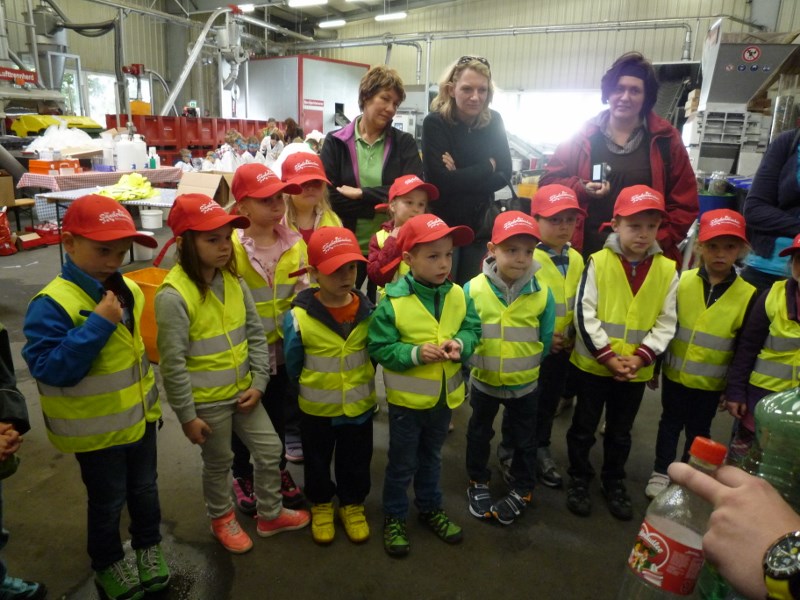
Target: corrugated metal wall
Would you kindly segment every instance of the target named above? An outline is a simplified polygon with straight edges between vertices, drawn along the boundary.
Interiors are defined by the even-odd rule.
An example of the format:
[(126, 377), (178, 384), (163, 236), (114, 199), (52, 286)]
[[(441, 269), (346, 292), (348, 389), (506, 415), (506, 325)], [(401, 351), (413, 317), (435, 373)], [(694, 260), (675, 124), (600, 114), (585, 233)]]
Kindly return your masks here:
[[(504, 89), (578, 89), (597, 88), (602, 74), (616, 57), (627, 51), (638, 50), (654, 61), (680, 61), (685, 34), (682, 29), (643, 29), (634, 31), (544, 34), (434, 41), (431, 54), (431, 79), (437, 81), (449, 64), (461, 54), (475, 54), (487, 57), (492, 64), (496, 85)], [(723, 14), (749, 19), (748, 0), (507, 0), (501, 1), (472, 0), (465, 3), (441, 5), (411, 12), (406, 20), (388, 23), (362, 21), (339, 30), (339, 39), (380, 36), (385, 33), (430, 33), (531, 26), (670, 18), (685, 18), (693, 31), (693, 59), (700, 60), (703, 36), (714, 19), (696, 17)], [(381, 46), (324, 51), (326, 57), (375, 64), (385, 61), (386, 49)], [(415, 82), (416, 54), (412, 47), (394, 45), (390, 61), (407, 83)], [(800, 11), (797, 0), (784, 0), (779, 31), (800, 30)], [(725, 32), (749, 31), (747, 27), (730, 21)], [(393, 9), (402, 9), (402, 2), (393, 2)], [(425, 59), (423, 55), (423, 79)]]
[[(166, 69), (164, 28), (164, 24), (149, 17), (130, 13), (123, 21), (125, 64), (142, 63), (162, 74)], [(83, 70), (114, 73), (114, 55), (113, 34), (109, 33), (99, 38), (89, 38), (70, 31), (68, 35), (68, 52), (80, 55)], [(118, 14), (116, 9), (82, 0), (61, 0), (59, 5), (73, 23), (96, 23), (114, 18)], [(17, 53), (27, 53), (27, 37), (24, 26), (9, 22), (8, 27), (10, 47)], [(23, 0), (5, 0), (6, 15), (9, 20), (25, 21), (24, 13), (27, 9), (27, 3)], [(151, 7), (151, 0), (127, 0), (130, 4)], [(152, 8), (161, 9), (163, 3), (159, 0)]]

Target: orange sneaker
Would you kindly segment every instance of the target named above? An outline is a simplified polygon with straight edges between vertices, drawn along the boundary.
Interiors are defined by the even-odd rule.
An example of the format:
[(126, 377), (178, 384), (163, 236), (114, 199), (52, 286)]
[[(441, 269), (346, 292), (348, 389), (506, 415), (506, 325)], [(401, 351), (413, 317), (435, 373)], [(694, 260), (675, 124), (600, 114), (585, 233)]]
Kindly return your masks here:
[(252, 541), (248, 534), (242, 530), (236, 518), (233, 509), (225, 515), (211, 520), (211, 527), (212, 533), (223, 546), (226, 549), (232, 553), (239, 554), (245, 553), (251, 549), (253, 545)]
[(305, 511), (298, 511), (282, 508), (280, 514), (276, 518), (269, 520), (258, 518), (257, 531), (258, 535), (262, 537), (268, 537), (284, 531), (288, 531), (300, 529), (307, 526), (311, 519), (309, 513)]

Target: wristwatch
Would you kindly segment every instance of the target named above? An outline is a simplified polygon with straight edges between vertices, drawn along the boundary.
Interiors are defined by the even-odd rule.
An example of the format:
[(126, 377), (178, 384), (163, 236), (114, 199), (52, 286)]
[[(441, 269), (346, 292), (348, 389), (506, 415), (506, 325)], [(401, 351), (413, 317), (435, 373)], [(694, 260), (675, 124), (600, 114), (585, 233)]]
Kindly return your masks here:
[(766, 598), (776, 600), (800, 600), (800, 531), (795, 531), (783, 535), (768, 548), (764, 556), (763, 563), (764, 577), (768, 593)]

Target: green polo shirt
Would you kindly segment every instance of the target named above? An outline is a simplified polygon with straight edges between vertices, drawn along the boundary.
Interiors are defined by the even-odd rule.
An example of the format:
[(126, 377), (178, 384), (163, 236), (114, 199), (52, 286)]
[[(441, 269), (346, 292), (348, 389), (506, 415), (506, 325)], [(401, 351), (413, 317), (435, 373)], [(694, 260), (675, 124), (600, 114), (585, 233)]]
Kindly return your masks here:
[[(383, 185), (382, 179), (383, 159), (385, 147), (385, 132), (371, 145), (364, 140), (360, 134), (359, 127), (361, 117), (358, 117), (355, 128), (355, 141), (360, 183), (360, 187), (365, 188), (379, 187)], [(373, 234), (377, 232), (389, 216), (385, 213), (376, 213), (372, 219), (357, 218), (356, 223), (355, 234), (364, 257), (368, 255), (369, 242)]]

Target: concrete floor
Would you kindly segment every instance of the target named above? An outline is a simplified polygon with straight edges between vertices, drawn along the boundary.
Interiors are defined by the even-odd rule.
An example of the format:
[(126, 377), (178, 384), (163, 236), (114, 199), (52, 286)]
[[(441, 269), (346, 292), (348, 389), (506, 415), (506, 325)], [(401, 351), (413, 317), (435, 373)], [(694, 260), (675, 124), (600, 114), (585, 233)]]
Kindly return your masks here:
[[(615, 597), (627, 557), (648, 503), (643, 491), (652, 466), (654, 440), (660, 409), (658, 394), (648, 391), (634, 429), (634, 448), (628, 464), (629, 488), (634, 499), (635, 519), (628, 523), (618, 522), (608, 512), (596, 483), (592, 490), (594, 510), (590, 519), (573, 516), (564, 506), (565, 492), (540, 486), (525, 516), (509, 527), (478, 521), (468, 514), (465, 493), (465, 432), (470, 410), (464, 405), (454, 412), (455, 429), (444, 447), (442, 484), (447, 512), (465, 529), (464, 543), (448, 547), (410, 518), (411, 555), (401, 560), (388, 557), (382, 549), (380, 500), (388, 437), (386, 410), (376, 415), (372, 492), (365, 503), (373, 537), (361, 547), (350, 544), (341, 528), (329, 548), (313, 544), (309, 528), (267, 539), (255, 537), (255, 522), (243, 523), (254, 538), (254, 550), (238, 557), (225, 552), (210, 535), (201, 492), (199, 451), (184, 438), (176, 418), (164, 401), (164, 426), (159, 435), (159, 483), (163, 517), (164, 549), (174, 574), (171, 589), (159, 597), (170, 600), (219, 600), (230, 598), (314, 599), (475, 599), (479, 598), (602, 599)], [(4, 483), (6, 523), (12, 537), (3, 555), (13, 575), (45, 582), (51, 591), (50, 598), (98, 599), (85, 549), (85, 494), (76, 460), (55, 450), (46, 439), (36, 388), (21, 357), (23, 316), (29, 299), (60, 271), (57, 245), (0, 258), (0, 318), (11, 334), (20, 390), (27, 396), (32, 428), (20, 452), (22, 463), (19, 472)], [(566, 464), (565, 434), (570, 422), (569, 413), (555, 419), (553, 454), (561, 466)], [(720, 414), (714, 423), (714, 438), (725, 441), (731, 418)], [(491, 483), (494, 495), (505, 493), (499, 473)], [(302, 482), (302, 466), (291, 466), (295, 480)], [(141, 261), (122, 269), (130, 270), (149, 266)], [(599, 467), (600, 444), (592, 452)], [(166, 228), (157, 235), (162, 242), (168, 237)], [(122, 529), (127, 536), (127, 518), (123, 514)]]

